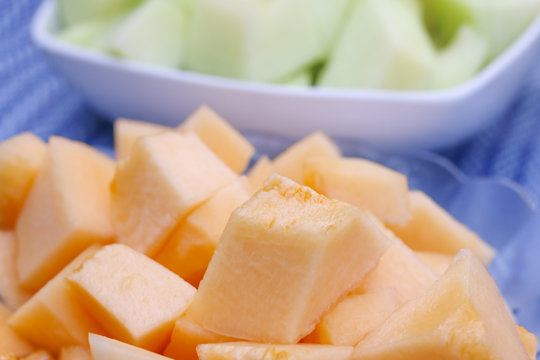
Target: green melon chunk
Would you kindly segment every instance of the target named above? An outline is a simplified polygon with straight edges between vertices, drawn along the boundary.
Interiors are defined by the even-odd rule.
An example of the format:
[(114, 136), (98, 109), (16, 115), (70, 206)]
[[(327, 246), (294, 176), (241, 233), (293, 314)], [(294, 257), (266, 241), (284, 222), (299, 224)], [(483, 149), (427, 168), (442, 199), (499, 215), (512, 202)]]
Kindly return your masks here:
[(419, 4), (412, 0), (356, 0), (351, 14), (340, 38), (328, 62), (319, 79), (318, 84), (322, 86), (349, 88), (366, 88), (408, 90), (424, 89), (428, 87), (435, 60), (435, 53), (429, 36), (423, 26)]
[(347, 13), (349, 13), (352, 0), (311, 0), (311, 5), (305, 10), (312, 10), (323, 41), (328, 51), (333, 47), (336, 39), (341, 31), (346, 20)]
[(325, 53), (325, 44), (320, 35), (320, 29), (311, 10), (311, 0), (275, 0), (271, 1), (251, 0), (199, 0), (194, 3), (192, 24), (188, 38), (188, 48), (186, 60), (186, 69), (220, 76), (257, 81), (277, 82), (297, 72), (322, 58)]
[(189, 4), (181, 0), (149, 0), (137, 8), (116, 25), (107, 35), (103, 41), (102, 46), (104, 50), (122, 58), (170, 67), (179, 67), (183, 64), (185, 41), (187, 30), (187, 21), (189, 14)]
[(433, 89), (440, 89), (452, 87), (460, 84), (472, 78), (485, 63), (488, 52), (488, 42), (474, 30), (467, 26), (462, 26), (458, 31), (452, 43), (446, 48), (439, 53), (433, 75), (432, 86)]
[(68, 27), (81, 22), (106, 18), (126, 12), (133, 8), (144, 0), (57, 0), (57, 8), (59, 21), (62, 27)]
[(113, 19), (98, 19), (90, 20), (75, 24), (59, 31), (57, 37), (62, 41), (83, 47), (92, 48), (99, 48), (101, 38), (113, 25), (118, 20), (115, 18)]
[(311, 86), (312, 80), (313, 75), (311, 70), (305, 70), (280, 82), (281, 85), (300, 87), (307, 87)]

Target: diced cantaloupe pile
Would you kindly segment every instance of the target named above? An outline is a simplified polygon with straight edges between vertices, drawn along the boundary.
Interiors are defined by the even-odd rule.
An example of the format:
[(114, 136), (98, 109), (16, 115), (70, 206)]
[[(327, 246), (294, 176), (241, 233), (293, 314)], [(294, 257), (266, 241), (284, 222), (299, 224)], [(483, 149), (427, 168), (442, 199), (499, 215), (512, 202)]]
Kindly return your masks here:
[(538, 344), (537, 336), (516, 325), (497, 287), (485, 268), (495, 255), (495, 249), (420, 191), (410, 191), (405, 175), (364, 159), (343, 157), (338, 147), (323, 133), (312, 133), (272, 160), (262, 154), (246, 173), (255, 151), (251, 143), (210, 108), (202, 107), (176, 129), (123, 118), (115, 122), (115, 160), (85, 144), (54, 136), (46, 144), (31, 134), (23, 134), (0, 143), (0, 360), (99, 360), (150, 359), (203, 360), (395, 360), (404, 359), (535, 360)]

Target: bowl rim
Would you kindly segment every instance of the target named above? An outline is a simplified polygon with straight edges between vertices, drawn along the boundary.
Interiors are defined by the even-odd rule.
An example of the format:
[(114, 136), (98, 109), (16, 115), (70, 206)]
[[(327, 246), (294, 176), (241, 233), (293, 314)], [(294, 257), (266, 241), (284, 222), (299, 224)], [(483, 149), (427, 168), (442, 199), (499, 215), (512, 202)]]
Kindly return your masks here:
[(521, 57), (540, 35), (540, 14), (538, 14), (528, 27), (514, 42), (471, 79), (457, 86), (448, 89), (425, 91), (408, 91), (365, 89), (348, 89), (317, 87), (300, 87), (240, 80), (199, 73), (181, 69), (170, 68), (117, 58), (104, 53), (69, 44), (56, 38), (53, 33), (53, 29), (56, 25), (56, 0), (45, 0), (39, 7), (32, 21), (31, 28), (31, 35), (36, 45), (43, 50), (86, 62), (90, 62), (113, 68), (121, 68), (126, 71), (134, 73), (141, 73), (155, 77), (185, 82), (190, 84), (221, 88), (238, 92), (246, 92), (276, 96), (289, 96), (300, 98), (348, 100), (357, 100), (388, 101), (400, 103), (409, 102), (423, 103), (428, 102), (457, 102), (466, 98), (484, 88), (490, 86), (490, 82), (500, 74), (509, 70), (515, 61)]

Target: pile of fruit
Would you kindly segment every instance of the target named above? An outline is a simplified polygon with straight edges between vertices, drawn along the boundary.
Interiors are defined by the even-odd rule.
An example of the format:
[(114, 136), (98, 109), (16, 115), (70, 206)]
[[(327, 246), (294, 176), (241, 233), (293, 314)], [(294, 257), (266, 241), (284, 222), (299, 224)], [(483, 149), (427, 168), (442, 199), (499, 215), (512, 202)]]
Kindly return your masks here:
[(326, 87), (410, 90), (432, 90), (452, 87), (467, 80), (510, 45), (537, 15), (540, 9), (540, 0), (259, 0), (57, 0), (60, 23), (59, 37), (65, 41), (123, 58), (214, 75), (252, 81), (304, 86), (313, 85)]
[(536, 336), (516, 325), (497, 287), (484, 267), (495, 255), (495, 250), (420, 191), (410, 191), (405, 175), (364, 159), (343, 157), (335, 144), (322, 133), (315, 133), (294, 144), (273, 160), (263, 156), (243, 175), (255, 151), (252, 144), (211, 109), (201, 107), (176, 129), (122, 118), (115, 123), (116, 161), (86, 144), (52, 136), (47, 144), (28, 132), (0, 143), (0, 229), (0, 296), (0, 360), (148, 359), (207, 360), (357, 360), (438, 359), (535, 360), (538, 343)]

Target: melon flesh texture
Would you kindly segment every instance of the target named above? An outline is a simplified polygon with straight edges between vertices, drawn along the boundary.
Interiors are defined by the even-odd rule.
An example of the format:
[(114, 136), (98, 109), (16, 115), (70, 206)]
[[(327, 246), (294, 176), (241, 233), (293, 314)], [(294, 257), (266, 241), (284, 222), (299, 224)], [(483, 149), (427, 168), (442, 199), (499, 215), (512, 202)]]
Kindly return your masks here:
[(268, 179), (270, 175), (275, 172), (274, 167), (271, 160), (265, 155), (262, 155), (247, 173), (247, 178), (250, 184), (251, 189), (251, 193), (255, 193), (257, 191), (263, 186), (264, 182)]
[(391, 288), (385, 288), (375, 292), (358, 295), (350, 295), (346, 297), (333, 308), (330, 312), (325, 315), (317, 326), (314, 332), (305, 339), (309, 342), (324, 344), (341, 345), (348, 345), (353, 346), (363, 339), (367, 334), (381, 325), (401, 304), (395, 289)]
[(430, 77), (434, 64), (434, 51), (429, 36), (424, 28), (422, 22), (420, 5), (415, 1), (389, 0), (353, 0), (352, 8), (349, 17), (324, 69), (317, 84), (326, 87), (391, 89), (396, 90), (411, 90), (424, 89), (429, 85)]
[(61, 349), (60, 354), (58, 358), (58, 360), (93, 360), (90, 352), (86, 347), (80, 346), (68, 346), (70, 347), (65, 347)]
[(83, 21), (61, 29), (57, 34), (58, 39), (71, 44), (97, 50), (101, 48), (104, 34), (115, 25), (114, 24), (122, 17), (114, 16), (112, 17), (106, 17), (102, 19), (91, 19)]
[(53, 354), (58, 354), (62, 347), (73, 345), (80, 345), (87, 346), (87, 336), (88, 332), (102, 333), (102, 329), (82, 308), (74, 296), (71, 288), (65, 279), (73, 270), (78, 268), (87, 259), (99, 250), (99, 245), (94, 245), (83, 252), (12, 315), (8, 321), (10, 326), (26, 339), (41, 348), (45, 349)]
[(482, 67), (485, 63), (487, 59), (488, 49), (488, 42), (474, 30), (466, 25), (460, 28), (453, 41), (450, 45), (437, 54), (437, 64), (434, 70), (431, 89), (440, 89), (447, 88), (458, 85), (473, 77)]
[(349, 360), (352, 352), (352, 347), (344, 346), (316, 345), (311, 344), (289, 345), (279, 345), (248, 343), (240, 342), (236, 343), (210, 344), (198, 345), (197, 352), (200, 360), (283, 360), (287, 359), (302, 360)]
[(18, 243), (17, 266), (21, 286), (31, 290), (38, 290), (81, 252), (94, 243), (103, 244), (113, 242), (114, 236), (110, 211), (110, 185), (114, 172), (114, 164), (112, 160), (88, 145), (58, 137), (51, 137), (42, 169), (35, 181), (19, 216), (16, 226), (16, 235)]
[(316, 20), (320, 33), (320, 38), (322, 39), (325, 46), (326, 53), (328, 54), (334, 45), (346, 20), (347, 14), (350, 9), (351, 0), (335, 0), (331, 1), (323, 0), (312, 0), (310, 4), (312, 5), (305, 10), (312, 11)]
[(194, 131), (204, 143), (227, 165), (235, 172), (239, 174), (244, 172), (250, 161), (255, 151), (254, 146), (238, 131), (234, 128), (223, 118), (207, 106), (201, 106), (182, 123), (178, 128), (181, 131)]
[(416, 255), (427, 265), (431, 268), (438, 277), (442, 276), (445, 273), (453, 259), (452, 255), (442, 253), (422, 251), (415, 251)]
[(473, 28), (488, 41), (489, 46), (488, 55), (490, 59), (501, 53), (506, 48), (521, 34), (537, 15), (540, 10), (540, 1), (536, 0), (422, 0), (425, 22), (435, 41), (440, 46), (450, 43), (456, 35), (460, 27), (465, 24)]
[(119, 118), (114, 123), (114, 138), (115, 154), (118, 160), (123, 160), (128, 158), (136, 141), (140, 138), (146, 136), (155, 135), (169, 131), (174, 131), (174, 128), (169, 127), (147, 122), (122, 118)]
[(301, 72), (285, 79), (279, 82), (279, 84), (288, 86), (301, 87), (307, 87), (311, 86), (312, 80), (313, 75), (311, 70), (305, 70)]
[(300, 184), (303, 184), (304, 178), (302, 169), (305, 161), (312, 157), (320, 157), (337, 158), (341, 156), (341, 152), (335, 143), (325, 134), (321, 132), (315, 132), (296, 142), (276, 157), (273, 163), (275, 172), (283, 176), (287, 177)]
[(178, 227), (166, 241), (164, 246), (155, 257), (155, 260), (175, 273), (194, 286), (198, 286), (210, 261), (231, 213), (239, 206), (250, 197), (249, 185), (245, 177), (240, 177), (230, 184), (222, 188), (208, 200), (190, 214)]
[(518, 325), (516, 328), (526, 350), (530, 360), (537, 360), (538, 344), (539, 344), (538, 339), (535, 335), (531, 333), (525, 328)]
[(164, 351), (164, 355), (177, 360), (198, 360), (196, 348), (199, 344), (220, 343), (238, 341), (236, 339), (220, 335), (207, 330), (199, 325), (187, 316), (183, 316), (176, 320), (174, 329), (169, 343)]
[(3, 301), (11, 310), (15, 310), (28, 300), (31, 297), (32, 293), (20, 287), (16, 266), (16, 240), (14, 235), (12, 232), (4, 231), (0, 231), (0, 303)]
[(496, 252), (495, 249), (485, 242), (476, 234), (454, 218), (428, 196), (420, 191), (411, 191), (409, 197), (411, 206), (412, 216), (409, 222), (403, 227), (389, 225), (389, 228), (406, 244), (414, 250), (438, 252), (445, 253), (454, 256), (460, 250), (464, 248), (468, 248), (485, 264), (489, 264)]
[(0, 143), (0, 229), (11, 229), (14, 227), (17, 217), (35, 178), (42, 166), (46, 150), (46, 146), (43, 141), (34, 135), (29, 133), (23, 133)]
[(181, 0), (147, 0), (140, 5), (117, 23), (104, 36), (102, 48), (112, 54), (123, 58), (158, 65), (170, 67), (180, 67), (184, 64), (186, 35), (188, 28), (189, 2)]
[(37, 350), (31, 354), (21, 359), (22, 360), (55, 360), (49, 353), (43, 350)]
[(193, 133), (182, 134), (171, 132), (157, 135), (144, 137), (138, 140), (133, 147), (131, 156), (118, 164), (112, 188), (112, 206), (113, 218), (119, 242), (129, 245), (136, 250), (151, 256), (157, 253), (166, 239), (185, 216), (210, 197), (219, 189), (235, 179), (236, 175)]
[(407, 224), (410, 218), (409, 194), (407, 176), (376, 163), (367, 160), (356, 158), (314, 158), (306, 160), (303, 167), (304, 183), (320, 193), (330, 198), (341, 200), (368, 210), (385, 223), (403, 225)]
[(339, 201), (328, 199), (307, 187), (303, 187), (279, 175), (273, 175), (253, 197), (233, 212), (193, 302), (188, 311), (188, 315), (206, 329), (226, 336), (263, 342), (288, 344), (295, 343), (312, 331), (322, 315), (345, 294), (356, 286), (369, 270), (375, 266), (379, 257), (389, 244), (389, 240), (362, 210)]
[(8, 325), (7, 320), (11, 315), (11, 311), (0, 301), (0, 357), (5, 354), (11, 354), (20, 357), (30, 354), (35, 348), (23, 338), (21, 337)]
[(170, 358), (145, 350), (135, 346), (118, 341), (114, 339), (94, 334), (89, 334), (90, 347), (93, 360), (121, 360), (125, 359), (134, 360), (170, 360)]
[(309, 11), (314, 5), (311, 0), (284, 0), (268, 1), (246, 0), (199, 0), (194, 3), (193, 15), (188, 42), (186, 69), (215, 75), (240, 79), (268, 82), (278, 82), (287, 78), (321, 59), (325, 54), (325, 41), (321, 37), (319, 25), (313, 11)]
[(356, 346), (352, 359), (373, 360), (393, 359), (391, 360), (419, 359), (463, 360), (474, 359), (527, 360), (528, 356), (522, 343), (515, 326), (495, 283), (481, 263), (470, 250), (466, 249), (459, 253), (445, 274), (438, 280), (421, 296), (409, 302), (392, 314), (382, 326), (372, 332)]
[(153, 351), (159, 351), (163, 349), (173, 329), (174, 320), (181, 316), (189, 305), (196, 290), (181, 278), (147, 257), (124, 245), (114, 244), (105, 247), (96, 253), (69, 276), (69, 280), (74, 289), (79, 302), (91, 313), (110, 335), (119, 340)]
[(57, 5), (59, 20), (63, 27), (69, 26), (88, 20), (102, 18), (127, 12), (143, 0), (140, 0), (67, 0), (58, 0)]

